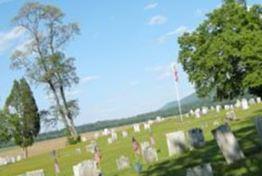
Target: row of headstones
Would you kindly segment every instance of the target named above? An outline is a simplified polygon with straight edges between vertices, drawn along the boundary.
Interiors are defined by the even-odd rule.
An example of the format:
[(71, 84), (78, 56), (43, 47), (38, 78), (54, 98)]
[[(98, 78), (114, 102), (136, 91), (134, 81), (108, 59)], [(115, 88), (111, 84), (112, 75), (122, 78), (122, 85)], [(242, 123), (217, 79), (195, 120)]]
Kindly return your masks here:
[[(200, 128), (195, 128), (188, 131), (187, 137), (183, 131), (180, 131), (166, 134), (168, 149), (170, 157), (175, 154), (179, 154), (190, 148), (188, 143), (190, 143), (191, 148), (195, 148), (204, 147), (205, 143), (203, 132)], [(237, 140), (227, 124), (224, 124), (211, 131), (227, 163), (230, 164), (239, 160), (245, 157), (241, 149)], [(101, 172), (97, 167), (94, 160), (86, 160), (74, 166), (73, 167), (74, 176), (98, 176)], [(205, 164), (201, 165), (190, 168), (187, 169), (186, 176), (212, 176), (213, 174), (212, 167), (210, 163)], [(141, 145), (142, 156), (146, 162), (150, 163), (158, 160), (157, 152), (155, 148), (150, 145), (149, 142), (142, 142)], [(116, 161), (116, 163), (118, 170), (122, 170), (130, 167), (129, 157), (124, 156), (120, 156)], [(262, 118), (256, 118), (255, 123), (257, 131), (262, 141)], [(22, 176), (44, 176), (44, 172), (42, 168), (41, 170), (32, 171), (25, 174)], [(96, 144), (93, 144), (93, 148), (94, 148)]]
[[(253, 98), (252, 98), (248, 100), (244, 98), (241, 100), (237, 100), (235, 104), (228, 105), (224, 105), (224, 109), (227, 110), (233, 110), (235, 108), (242, 108), (244, 110), (249, 109), (249, 105), (253, 105), (257, 103), (261, 103), (261, 98), (259, 97), (255, 98), (257, 99)], [(187, 114), (185, 115), (190, 116), (188, 115), (195, 116), (196, 118), (200, 118), (202, 114), (203, 115), (206, 115), (209, 111), (208, 107), (207, 107), (203, 106), (205, 107), (194, 109), (196, 110), (189, 110), (191, 111)], [(216, 112), (220, 112), (222, 108), (222, 106), (220, 105), (216, 105), (215, 107), (213, 106), (210, 107), (210, 110), (216, 110)]]
[(0, 166), (1, 166), (17, 162), (21, 161), (23, 158), (23, 156), (22, 155), (19, 155), (10, 157), (9, 156), (5, 157), (0, 157)]

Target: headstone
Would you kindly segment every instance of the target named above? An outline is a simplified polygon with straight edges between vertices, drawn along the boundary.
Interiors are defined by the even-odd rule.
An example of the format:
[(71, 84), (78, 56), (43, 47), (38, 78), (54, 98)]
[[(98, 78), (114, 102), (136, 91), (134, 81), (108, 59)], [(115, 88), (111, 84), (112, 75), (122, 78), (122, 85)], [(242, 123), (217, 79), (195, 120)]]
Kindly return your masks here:
[(190, 115), (193, 116), (194, 114), (194, 112), (191, 108), (190, 113)]
[(134, 131), (135, 132), (137, 132), (135, 133), (140, 132), (140, 128), (139, 124), (135, 124), (133, 125)]
[(0, 158), (0, 166), (5, 165), (6, 165), (6, 161), (5, 158), (1, 157)]
[(249, 99), (248, 103), (251, 105), (257, 104), (256, 103), (256, 102), (254, 98), (250, 98), (252, 99)]
[(124, 139), (125, 138), (128, 136), (128, 132), (126, 131), (122, 131), (122, 135)]
[(249, 109), (248, 101), (246, 99), (242, 99), (241, 104), (242, 109), (245, 110)]
[(203, 133), (203, 130), (200, 128), (192, 128), (194, 129), (190, 129), (188, 132), (189, 139), (192, 147), (195, 148), (203, 147), (205, 145), (205, 141)]
[(237, 119), (236, 115), (234, 111), (230, 111), (226, 113), (226, 119), (233, 121)]
[(216, 109), (214, 108), (216, 107), (212, 106), (209, 108), (213, 111)]
[(94, 142), (86, 146), (87, 153), (88, 152), (89, 152), (93, 154), (95, 153), (95, 147), (98, 145)]
[(153, 120), (149, 120), (148, 123), (149, 124), (151, 125), (155, 122)]
[(224, 108), (225, 110), (229, 110), (230, 108), (230, 106), (229, 105), (225, 105)]
[(28, 176), (45, 176), (44, 171), (43, 169), (39, 169), (41, 170), (37, 170), (28, 172), (27, 171), (25, 175)]
[(100, 172), (97, 168), (96, 164), (94, 160), (87, 160), (85, 161), (84, 161), (74, 166), (73, 165), (73, 170), (74, 176), (99, 176)]
[(106, 136), (110, 134), (111, 133), (109, 129), (105, 128), (103, 131), (103, 135)]
[(121, 155), (123, 156), (119, 156), (121, 157), (117, 159), (116, 162), (118, 170), (122, 170), (130, 167), (130, 165), (129, 158), (125, 156)]
[(259, 97), (257, 97), (256, 100), (257, 103), (261, 103), (261, 98)]
[(239, 100), (237, 100), (235, 106), (236, 108), (240, 108), (241, 106), (241, 101)]
[(10, 158), (11, 163), (15, 163), (16, 161), (16, 157), (13, 156), (11, 157)]
[(208, 113), (208, 108), (206, 107), (202, 107), (202, 114), (205, 115)]
[(187, 141), (185, 135), (183, 131), (178, 131), (176, 132), (166, 134), (168, 148), (169, 154), (169, 156), (173, 156), (172, 155), (181, 153), (189, 148), (188, 147)]
[(156, 120), (157, 122), (161, 122), (163, 120), (162, 117), (158, 116), (157, 115)]
[(188, 113), (187, 112), (185, 116), (188, 118), (190, 117), (190, 114)]
[(113, 142), (112, 138), (111, 137), (107, 139), (108, 143), (108, 144), (112, 144)]
[(210, 163), (202, 165), (187, 169), (187, 173), (186, 176), (213, 176), (213, 171)]
[(214, 121), (213, 124), (213, 126), (217, 126), (221, 124), (217, 121)]
[(258, 135), (260, 136), (261, 142), (262, 140), (262, 118), (261, 117), (257, 117), (255, 120), (255, 123)]
[(195, 116), (196, 118), (200, 118), (201, 117), (201, 113), (199, 108), (195, 110)]
[(84, 142), (88, 141), (87, 140), (87, 138), (85, 137), (81, 137), (81, 141)]
[(150, 128), (150, 124), (148, 123), (144, 123), (144, 128), (145, 130), (149, 130)]
[(117, 141), (118, 137), (116, 132), (112, 132), (111, 135), (111, 137), (113, 142)]
[(237, 140), (231, 131), (228, 125), (226, 124), (224, 124), (213, 130), (212, 133), (214, 137), (228, 164), (230, 164), (236, 161), (245, 157), (242, 151), (241, 150)]
[(147, 163), (149, 163), (153, 162), (158, 161), (158, 156), (155, 148), (150, 145), (149, 142), (143, 142), (142, 144), (141, 142), (141, 147), (142, 155), (144, 159)]
[(221, 106), (220, 105), (216, 105), (216, 112), (220, 112), (221, 108)]
[(16, 158), (17, 163), (18, 162), (22, 160), (22, 156), (21, 155), (17, 155)]

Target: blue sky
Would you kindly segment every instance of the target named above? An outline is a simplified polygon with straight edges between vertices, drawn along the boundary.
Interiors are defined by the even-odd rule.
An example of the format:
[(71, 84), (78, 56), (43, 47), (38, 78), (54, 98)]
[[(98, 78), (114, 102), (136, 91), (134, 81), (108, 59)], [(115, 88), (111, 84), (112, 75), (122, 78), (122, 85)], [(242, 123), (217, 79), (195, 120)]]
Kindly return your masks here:
[[(42, 3), (47, 3), (55, 5), (61, 8), (66, 15), (65, 20), (78, 22), (81, 28), (81, 35), (75, 38), (66, 49), (67, 54), (76, 58), (77, 71), (81, 80), (79, 85), (72, 88), (68, 93), (70, 96), (78, 99), (81, 109), (79, 117), (76, 120), (76, 124), (79, 125), (100, 120), (127, 117), (149, 111), (158, 109), (166, 103), (176, 99), (174, 82), (171, 76), (170, 64), (177, 61), (178, 49), (177, 38), (182, 32), (192, 30), (205, 18), (204, 14), (219, 6), (222, 0), (204, 0), (200, 1), (192, 0), (183, 1), (177, 0), (141, 0), (137, 1), (129, 0), (86, 0), (82, 1), (64, 0), (43, 0)], [(13, 49), (23, 43), (23, 32), (16, 30), (10, 21), (25, 1), (23, 0), (0, 0), (0, 105), (2, 106), (11, 88), (13, 80), (21, 78), (22, 72), (11, 70), (9, 57)], [(32, 85), (40, 109), (48, 107), (50, 104), (43, 86), (38, 86)], [(179, 67), (180, 86), (179, 85), (181, 97), (188, 95), (194, 91), (181, 67)], [(262, 0), (249, 0), (248, 4), (258, 3), (262, 4)]]

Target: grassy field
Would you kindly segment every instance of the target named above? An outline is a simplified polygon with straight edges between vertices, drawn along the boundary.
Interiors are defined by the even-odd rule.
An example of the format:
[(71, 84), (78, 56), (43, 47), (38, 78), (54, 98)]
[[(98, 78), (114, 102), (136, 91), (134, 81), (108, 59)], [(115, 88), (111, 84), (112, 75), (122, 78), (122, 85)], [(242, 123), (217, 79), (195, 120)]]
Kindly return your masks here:
[[(152, 126), (153, 133), (156, 140), (159, 159), (159, 161), (150, 165), (143, 163), (143, 171), (140, 175), (147, 176), (170, 176), (172, 175), (181, 176), (186, 174), (186, 168), (200, 164), (210, 162), (212, 165), (215, 176), (228, 175), (238, 176), (242, 175), (251, 176), (262, 176), (262, 146), (254, 125), (254, 117), (258, 116), (262, 116), (262, 104), (254, 105), (248, 110), (244, 111), (240, 110), (236, 110), (238, 120), (230, 123), (231, 128), (239, 141), (246, 158), (231, 165), (227, 165), (218, 147), (211, 134), (211, 130), (215, 128), (214, 121), (220, 122), (220, 124), (224, 123), (225, 111), (218, 113), (211, 111), (209, 114), (198, 119), (191, 117), (185, 119), (182, 123), (171, 117), (161, 123), (157, 123)], [(136, 175), (132, 166), (124, 171), (118, 172), (116, 166), (116, 160), (119, 156), (124, 155), (129, 157), (132, 165), (136, 162), (132, 151), (131, 138), (133, 135), (141, 142), (149, 140), (149, 131), (142, 130), (140, 133), (134, 133), (131, 127), (128, 130), (129, 134), (129, 138), (122, 138), (120, 131), (118, 131), (118, 141), (112, 144), (107, 144), (107, 137), (100, 137), (97, 141), (103, 156), (102, 163), (102, 170), (105, 176), (129, 176)], [(165, 134), (171, 132), (181, 130), (185, 131), (193, 127), (201, 127), (204, 131), (206, 142), (205, 147), (197, 150), (189, 151), (181, 155), (172, 157), (168, 157), (168, 152)], [(53, 166), (53, 161), (48, 152), (40, 155), (31, 157), (29, 159), (5, 166), (0, 167), (0, 176), (11, 176), (20, 174), (32, 170), (43, 168), (48, 176), (54, 175)], [(67, 146), (64, 148), (58, 150), (59, 158), (58, 158), (62, 172), (60, 176), (69, 176), (73, 175), (72, 170), (72, 166), (84, 160), (92, 158), (92, 155), (85, 150), (86, 143), (81, 143), (73, 146)], [(80, 154), (76, 152), (76, 148), (81, 148), (83, 152)]]

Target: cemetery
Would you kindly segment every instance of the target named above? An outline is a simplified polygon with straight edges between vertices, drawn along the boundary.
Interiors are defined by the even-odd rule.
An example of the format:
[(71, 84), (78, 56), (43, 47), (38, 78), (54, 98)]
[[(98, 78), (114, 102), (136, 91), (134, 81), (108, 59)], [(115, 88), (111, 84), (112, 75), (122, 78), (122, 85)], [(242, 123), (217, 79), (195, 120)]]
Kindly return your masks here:
[[(254, 175), (259, 175), (262, 171), (262, 145), (261, 130), (262, 104), (258, 104), (250, 105), (248, 110), (244, 110), (240, 107), (235, 109), (235, 113), (238, 117), (238, 121), (227, 121), (227, 114), (230, 110), (221, 109), (220, 112), (213, 111), (209, 111), (208, 114), (199, 118), (193, 115), (185, 119), (182, 123), (175, 117), (170, 117), (164, 120), (152, 124), (151, 128), (155, 138), (156, 145), (152, 148), (149, 142), (150, 132), (146, 129), (140, 129), (140, 132), (135, 132), (132, 124), (123, 131), (129, 135), (119, 138), (109, 145), (107, 139), (117, 138), (116, 135), (122, 135), (123, 130), (113, 130), (113, 135), (99, 137), (96, 141), (92, 140), (71, 146), (65, 148), (57, 151), (57, 157), (60, 167), (60, 175), (81, 175), (80, 168), (93, 168), (90, 172), (95, 175), (101, 171), (105, 175), (137, 175), (134, 166), (137, 161), (131, 147), (131, 137), (134, 135), (141, 145), (142, 157), (138, 160), (142, 165), (142, 170), (141, 175), (154, 175), (158, 176), (172, 174), (184, 176), (199, 175), (223, 175), (220, 173), (229, 173), (229, 175), (243, 175), (247, 174)], [(53, 162), (53, 158), (48, 154), (41, 154), (43, 155), (33, 157), (0, 167), (0, 175), (17, 175), (35, 171), (43, 171), (45, 175), (54, 175)], [(102, 155), (101, 168), (97, 168), (93, 163), (94, 146), (98, 145)], [(206, 123), (205, 127), (201, 128), (202, 123)], [(229, 140), (231, 143), (224, 143)], [(252, 170), (248, 169), (250, 167), (254, 168)]]
[(88, 1), (38, 0), (34, 1), (20, 0), (0, 0), (1, 27), (0, 34), (0, 176), (262, 176), (262, 7), (261, 0), (215, 0), (206, 2), (198, 1), (152, 1), (148, 0), (138, 1)]

